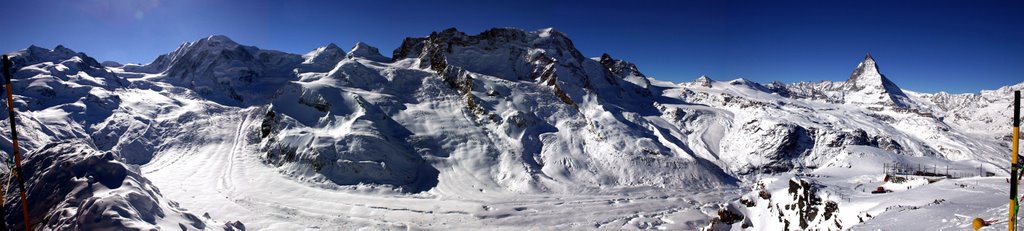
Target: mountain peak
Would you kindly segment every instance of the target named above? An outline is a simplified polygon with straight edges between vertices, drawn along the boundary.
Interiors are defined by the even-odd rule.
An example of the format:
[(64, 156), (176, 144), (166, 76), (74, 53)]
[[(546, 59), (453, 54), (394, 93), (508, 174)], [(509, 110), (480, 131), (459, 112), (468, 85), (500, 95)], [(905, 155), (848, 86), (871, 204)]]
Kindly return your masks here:
[(548, 27), (537, 31), (540, 36), (543, 37), (548, 37), (551, 35), (565, 36), (565, 34), (552, 27)]
[(65, 61), (77, 56), (88, 66), (103, 68), (101, 64), (93, 58), (85, 54), (86, 53), (77, 52), (62, 45), (58, 45), (52, 50), (34, 45), (30, 45), (29, 47), (23, 50), (11, 53), (11, 60), (18, 65), (27, 65), (44, 62), (52, 62), (57, 63)]
[(701, 86), (707, 87), (711, 87), (712, 86), (712, 82), (715, 82), (711, 78), (705, 75), (702, 75), (696, 79), (695, 82), (699, 84)]
[(211, 35), (211, 36), (201, 39), (191, 44), (187, 47), (202, 49), (232, 49), (237, 46), (242, 46), (226, 36), (222, 35)]
[(845, 97), (847, 102), (863, 104), (879, 104), (905, 108), (912, 107), (913, 103), (897, 85), (881, 74), (874, 58), (868, 53), (863, 61), (855, 69), (846, 83), (846, 87), (849, 92)]
[(346, 53), (339, 47), (335, 43), (330, 43), (324, 46), (319, 47), (301, 56), (305, 60), (301, 63), (306, 64), (316, 64), (326, 66), (332, 66), (342, 59)]
[(346, 56), (346, 57), (351, 58), (357, 57), (362, 58), (369, 60), (381, 62), (386, 62), (390, 59), (380, 54), (379, 49), (368, 44), (361, 42), (357, 42)]
[(635, 64), (623, 60), (619, 60), (612, 58), (608, 53), (603, 53), (600, 58), (595, 59), (604, 66), (608, 70), (614, 74), (618, 75), (621, 77), (632, 76), (647, 77), (639, 71)]
[(614, 59), (608, 54), (607, 53), (603, 53), (600, 57), (598, 61), (602, 63), (602, 64), (607, 63), (614, 62)]
[(851, 75), (848, 81), (855, 84), (865, 84), (870, 85), (873, 83), (863, 82), (868, 81), (879, 80), (885, 78), (880, 72), (876, 62), (870, 54), (869, 52), (865, 58), (858, 66)]
[(240, 45), (224, 35), (212, 35), (193, 42), (188, 42), (184, 43), (172, 52), (159, 56), (154, 61), (139, 68), (131, 68), (128, 70), (141, 72), (156, 73), (167, 71), (175, 63), (185, 60), (193, 60), (198, 61), (202, 59), (214, 59), (222, 55), (227, 55), (230, 59), (243, 60), (250, 60), (255, 59), (254, 55), (259, 49), (255, 47)]
[(65, 52), (72, 53), (77, 53), (72, 50), (60, 44), (53, 49), (53, 51)]
[(205, 38), (201, 40), (210, 41), (220, 42), (237, 43), (228, 37), (224, 35), (211, 35), (206, 38)]
[[(152, 62), (144, 66), (125, 68), (126, 71), (149, 73), (162, 73), (164, 78), (168, 83), (189, 88), (210, 99), (226, 105), (244, 105), (263, 102), (270, 97), (262, 92), (275, 91), (278, 87), (295, 78), (294, 69), (306, 60), (300, 55), (270, 50), (263, 50), (257, 47), (238, 44), (226, 36), (220, 35), (213, 35), (194, 42), (185, 43), (174, 51), (160, 56)], [(338, 52), (340, 57), (343, 52)]]

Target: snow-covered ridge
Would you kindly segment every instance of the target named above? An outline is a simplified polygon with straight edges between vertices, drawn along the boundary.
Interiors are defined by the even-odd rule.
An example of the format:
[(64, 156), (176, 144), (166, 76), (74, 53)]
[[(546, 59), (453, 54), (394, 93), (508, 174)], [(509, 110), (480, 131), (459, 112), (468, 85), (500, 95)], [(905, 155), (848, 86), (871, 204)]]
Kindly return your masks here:
[[(209, 216), (202, 218), (179, 207), (177, 203), (165, 199), (152, 183), (140, 175), (138, 167), (122, 163), (120, 155), (110, 152), (99, 153), (90, 143), (79, 140), (71, 140), (64, 142), (52, 143), (28, 155), (23, 167), (27, 181), (26, 186), (32, 222), (37, 228), (57, 230), (78, 229), (156, 229), (162, 227), (171, 227), (185, 229), (202, 229), (213, 228)], [(23, 227), (20, 201), (7, 199), (5, 207), (6, 219), (8, 227)], [(223, 226), (227, 229), (240, 228), (239, 223)]]
[[(160, 56), (148, 65), (124, 67), (125, 71), (159, 74), (163, 77), (162, 81), (194, 90), (205, 97), (223, 104), (240, 105), (248, 105), (266, 103), (271, 96), (268, 92), (275, 92), (279, 86), (296, 78), (293, 70), (305, 61), (302, 56), (271, 50), (265, 50), (252, 46), (240, 45), (224, 35), (215, 35), (193, 42), (185, 43), (173, 52)], [(324, 59), (329, 59), (330, 54), (323, 54)], [(338, 48), (336, 56), (343, 54)]]
[[(397, 224), (426, 228), (491, 227), (523, 228), (522, 220), (539, 227), (696, 229), (719, 214), (706, 209), (739, 197), (762, 179), (805, 171), (816, 175), (863, 167), (857, 174), (875, 174), (870, 167), (892, 162), (909, 165), (925, 160), (959, 166), (982, 166), (978, 169), (1001, 176), (1002, 151), (1009, 141), (1004, 131), (1009, 124), (1005, 108), (1010, 90), (1024, 88), (1023, 83), (977, 94), (919, 93), (902, 89), (879, 72), (874, 57), (865, 57), (847, 81), (785, 84), (776, 82), (763, 84), (744, 79), (717, 81), (703, 75), (695, 81), (676, 84), (645, 77), (638, 65), (606, 54), (585, 59), (566, 34), (550, 28), (534, 31), (498, 27), (471, 36), (452, 28), (421, 37), (407, 38), (389, 59), (372, 46), (357, 42), (348, 53), (331, 43), (301, 56), (239, 44), (224, 36), (212, 36), (187, 43), (145, 65), (102, 65), (85, 55), (60, 46), (52, 50), (34, 47), (16, 53), (15, 92), (25, 151), (38, 151), (47, 144), (75, 139), (83, 152), (107, 153), (122, 166), (142, 165), (135, 180), (152, 179), (151, 192), (159, 185), (168, 198), (195, 212), (243, 222), (249, 227), (295, 229), (333, 225), (393, 227)], [(810, 228), (848, 228), (856, 225), (859, 208), (823, 194), (837, 191), (786, 193), (768, 184), (766, 192), (782, 198), (745, 208), (725, 207), (749, 217), (780, 218), (779, 222), (748, 222), (757, 230), (790, 221), (796, 227), (803, 218)], [(814, 219), (806, 219), (811, 210), (777, 209), (817, 195), (823, 198)], [(793, 181), (798, 185), (820, 183), (850, 191), (837, 181), (809, 179)], [(164, 228), (170, 225), (140, 216), (125, 219)], [(819, 213), (835, 202), (839, 215)], [(574, 210), (608, 210), (581, 217)], [(873, 159), (857, 159), (865, 153), (875, 155)], [(0, 141), (7, 151), (10, 141)]]

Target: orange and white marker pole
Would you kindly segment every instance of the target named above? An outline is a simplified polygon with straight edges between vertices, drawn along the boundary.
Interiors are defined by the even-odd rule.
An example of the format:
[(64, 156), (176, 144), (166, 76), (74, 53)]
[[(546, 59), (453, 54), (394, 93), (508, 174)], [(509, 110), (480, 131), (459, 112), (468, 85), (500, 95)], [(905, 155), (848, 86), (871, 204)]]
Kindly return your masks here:
[(11, 174), (15, 175), (18, 181), (25, 228), (27, 230), (31, 230), (31, 223), (29, 217), (29, 212), (27, 204), (27, 197), (21, 170), (21, 159), (17, 135), (15, 117), (15, 112), (13, 104), (12, 84), (11, 79), (13, 78), (11, 70), (13, 65), (8, 56), (3, 54), (2, 59), (3, 65), (2, 70), (5, 77), (5, 85), (7, 101), (7, 105), (9, 110), (9, 118), (13, 150), (12, 154), (15, 161), (15, 168), (11, 170)]

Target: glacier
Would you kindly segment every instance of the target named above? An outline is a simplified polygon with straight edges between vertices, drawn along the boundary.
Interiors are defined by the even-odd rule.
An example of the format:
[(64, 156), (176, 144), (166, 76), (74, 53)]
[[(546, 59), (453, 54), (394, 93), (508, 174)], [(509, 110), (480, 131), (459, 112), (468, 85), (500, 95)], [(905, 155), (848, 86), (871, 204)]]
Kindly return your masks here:
[[(704, 75), (690, 82), (671, 83), (644, 75), (636, 64), (607, 55), (584, 57), (565, 33), (549, 28), (533, 31), (497, 27), (472, 36), (452, 27), (423, 37), (409, 37), (388, 57), (369, 44), (357, 43), (348, 52), (331, 43), (301, 55), (239, 44), (220, 34), (186, 43), (147, 64), (103, 62), (60, 45), (51, 50), (34, 46), (9, 53), (16, 66), (13, 81), (21, 148), (25, 155), (33, 225), (45, 229), (243, 229), (270, 230), (371, 228), (378, 229), (669, 229), (673, 230), (886, 229), (909, 227), (920, 229), (961, 229), (969, 226), (968, 217), (1002, 217), (1005, 212), (1005, 157), (1009, 150), (1011, 91), (1024, 89), (1024, 82), (974, 94), (923, 93), (901, 88), (880, 72), (875, 58), (868, 54), (846, 81), (833, 81), (763, 84), (744, 79), (718, 81)], [(939, 180), (917, 176), (900, 183), (885, 181), (884, 166), (912, 166), (957, 177)], [(21, 223), (18, 197), (8, 194), (5, 201), (8, 226), (15, 229)], [(0, 131), (9, 134), (7, 115), (0, 115)], [(6, 155), (13, 145), (5, 135), (0, 144)], [(891, 193), (872, 194), (880, 186)], [(908, 224), (908, 219), (933, 221)]]

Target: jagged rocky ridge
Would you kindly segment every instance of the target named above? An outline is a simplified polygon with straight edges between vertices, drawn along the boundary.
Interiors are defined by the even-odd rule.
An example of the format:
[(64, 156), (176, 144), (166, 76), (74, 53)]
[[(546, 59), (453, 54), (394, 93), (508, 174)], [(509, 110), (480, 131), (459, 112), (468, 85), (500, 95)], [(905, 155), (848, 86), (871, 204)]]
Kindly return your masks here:
[[(741, 185), (761, 175), (846, 164), (841, 161), (850, 146), (869, 146), (895, 155), (918, 156), (995, 163), (999, 157), (991, 155), (1007, 145), (1008, 138), (990, 131), (1008, 126), (1007, 117), (1000, 108), (1008, 99), (1005, 93), (1024, 86), (1020, 84), (978, 94), (918, 93), (901, 89), (879, 72), (873, 57), (865, 57), (847, 81), (764, 85), (747, 80), (716, 81), (704, 75), (694, 82), (668, 83), (645, 76), (636, 65), (605, 54), (587, 59), (564, 33), (551, 29), (532, 31), (497, 28), (471, 36), (452, 28), (421, 37), (407, 38), (389, 59), (367, 44), (358, 43), (347, 53), (332, 43), (301, 56), (237, 44), (225, 36), (213, 36), (186, 44), (148, 64), (104, 65), (85, 55), (60, 46), (52, 50), (34, 47), (14, 53), (16, 107), (23, 113), (18, 125), (26, 130), (22, 148), (34, 152), (49, 143), (75, 139), (85, 140), (82, 149), (110, 153), (117, 162), (144, 165), (162, 153), (194, 151), (188, 145), (222, 141), (226, 138), (205, 136), (203, 131), (223, 122), (209, 115), (239, 113), (259, 122), (243, 127), (247, 140), (267, 167), (300, 181), (328, 188), (361, 188), (367, 186), (412, 193), (459, 194), (500, 190), (521, 193), (558, 193), (591, 192), (609, 188), (648, 187), (694, 191)], [(2, 140), (3, 150), (10, 150), (10, 140)]]

